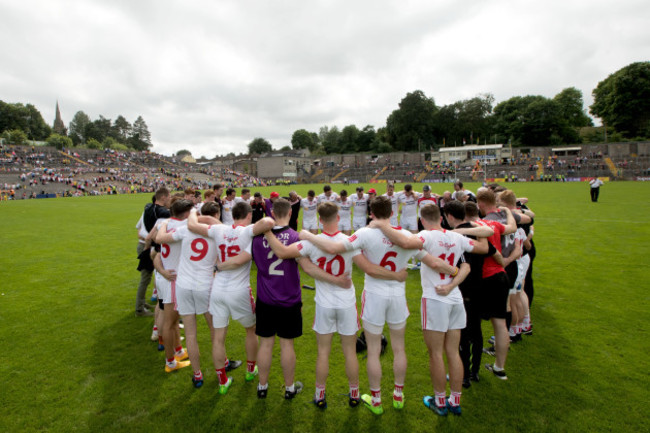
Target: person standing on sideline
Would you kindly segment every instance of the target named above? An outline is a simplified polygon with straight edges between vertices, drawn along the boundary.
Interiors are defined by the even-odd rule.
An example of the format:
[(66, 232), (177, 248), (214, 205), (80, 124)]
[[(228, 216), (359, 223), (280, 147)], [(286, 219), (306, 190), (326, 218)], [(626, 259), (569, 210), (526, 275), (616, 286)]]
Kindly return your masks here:
[(591, 202), (596, 202), (598, 201), (599, 193), (599, 187), (604, 184), (601, 180), (596, 177), (594, 177), (589, 181), (590, 187)]

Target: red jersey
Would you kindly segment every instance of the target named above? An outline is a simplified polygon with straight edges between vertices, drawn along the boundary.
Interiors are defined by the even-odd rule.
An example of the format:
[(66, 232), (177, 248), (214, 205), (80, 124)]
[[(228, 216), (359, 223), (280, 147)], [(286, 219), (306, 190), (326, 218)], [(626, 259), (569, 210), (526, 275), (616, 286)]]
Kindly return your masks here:
[[(505, 226), (499, 222), (491, 220), (479, 220), (477, 223), (486, 225), (490, 227), (494, 230), (494, 234), (487, 240), (500, 252), (502, 251), (501, 238), (505, 230)], [(505, 272), (504, 268), (496, 262), (492, 256), (485, 256), (482, 272), (482, 278), (487, 278), (501, 272)]]

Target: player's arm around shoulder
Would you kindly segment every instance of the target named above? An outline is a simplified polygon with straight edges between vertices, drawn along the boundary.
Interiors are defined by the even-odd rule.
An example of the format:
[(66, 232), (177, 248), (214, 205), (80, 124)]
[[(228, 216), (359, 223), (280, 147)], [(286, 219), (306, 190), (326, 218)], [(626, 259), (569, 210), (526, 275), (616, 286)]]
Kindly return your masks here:
[(155, 242), (159, 244), (176, 242), (178, 240), (178, 236), (175, 237), (176, 231), (167, 232), (168, 221), (163, 222), (158, 231), (155, 238)]
[(504, 210), (506, 213), (507, 217), (507, 221), (505, 226), (504, 235), (508, 234), (515, 233), (517, 229), (516, 222), (512, 214), (511, 210), (505, 207), (501, 207), (500, 209)]
[(458, 271), (451, 282), (446, 284), (436, 286), (436, 292), (438, 295), (445, 296), (449, 294), (453, 289), (462, 283), (469, 274), (471, 269), (469, 263), (462, 263), (458, 269)]
[(256, 236), (260, 234), (265, 233), (271, 230), (275, 223), (273, 219), (269, 217), (264, 217), (258, 221), (254, 224), (252, 230), (253, 236)]
[(317, 236), (310, 232), (306, 230), (301, 230), (299, 235), (301, 240), (306, 240), (310, 242), (318, 248), (324, 252), (328, 254), (339, 254), (348, 250), (354, 249), (352, 247), (347, 245), (349, 242), (334, 241), (326, 239), (322, 237)]
[(273, 252), (278, 258), (283, 259), (288, 259), (301, 257), (302, 242), (297, 242), (289, 245), (285, 245), (277, 239), (277, 237), (270, 231), (264, 232), (264, 235), (266, 240)]
[(349, 272), (338, 277), (330, 274), (316, 265), (307, 257), (302, 257), (297, 260), (302, 269), (309, 275), (315, 279), (329, 283), (345, 289), (348, 289), (352, 287), (352, 282)]
[(197, 212), (195, 208), (191, 209), (188, 217), (188, 221), (187, 225), (189, 230), (194, 233), (198, 234), (205, 237), (209, 237), (209, 225), (199, 222)]
[(480, 225), (472, 222), (472, 228), (457, 228), (452, 231), (465, 236), (475, 236), (479, 238), (486, 238), (494, 235), (494, 230), (492, 227), (485, 225)]
[(217, 267), (219, 271), (227, 271), (236, 269), (252, 260), (252, 255), (245, 251), (241, 252), (233, 257), (228, 258), (226, 261), (217, 263)]
[(368, 227), (371, 228), (376, 228), (380, 229), (383, 235), (393, 244), (405, 249), (421, 249), (423, 245), (422, 241), (419, 237), (407, 232), (392, 227), (389, 220), (372, 220)]
[(406, 281), (408, 274), (405, 268), (396, 271), (392, 271), (371, 262), (367, 259), (363, 253), (353, 256), (353, 262), (366, 274), (374, 278), (388, 280), (393, 280), (402, 282)]

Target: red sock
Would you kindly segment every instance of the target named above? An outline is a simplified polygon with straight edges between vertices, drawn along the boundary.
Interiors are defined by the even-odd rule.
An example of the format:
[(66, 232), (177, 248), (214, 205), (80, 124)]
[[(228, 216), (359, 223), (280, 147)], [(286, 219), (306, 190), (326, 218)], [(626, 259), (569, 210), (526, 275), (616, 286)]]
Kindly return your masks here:
[(156, 325), (153, 326), (153, 331), (157, 331), (158, 329)]
[(460, 404), (461, 392), (453, 392), (452, 390), (450, 397), (449, 396), (449, 401), (452, 406), (459, 406)]
[(359, 385), (357, 384), (354, 385), (350, 384), (349, 386), (350, 398), (357, 399), (359, 399)]
[(247, 359), (247, 372), (252, 373), (253, 373), (255, 368), (256, 362), (257, 361), (248, 361)]
[(326, 389), (325, 385), (316, 384), (315, 397), (315, 401), (319, 401), (324, 399), (325, 397), (325, 389)]
[(394, 394), (393, 396), (394, 400), (401, 401), (403, 396), (403, 389), (404, 385), (401, 385), (395, 384), (394, 389)]
[(167, 363), (171, 363), (170, 364), (174, 362), (175, 358), (173, 357), (167, 359)]
[(202, 380), (203, 378), (202, 372), (199, 370), (198, 372), (194, 372), (194, 378), (197, 380)]
[(380, 389), (376, 390), (372, 390), (371, 388), (372, 400), (372, 402), (373, 406), (377, 406), (381, 405), (381, 391)]
[(220, 369), (215, 369), (216, 372), (218, 376), (220, 385), (224, 385), (227, 383), (228, 379), (226, 375), (225, 367)]
[(435, 403), (437, 407), (445, 407), (446, 405), (446, 403), (445, 398), (446, 400), (445, 392), (440, 393), (436, 392), (435, 393)]
[(178, 353), (178, 352), (182, 352), (183, 348), (182, 345), (179, 345), (179, 346), (175, 348), (175, 352)]

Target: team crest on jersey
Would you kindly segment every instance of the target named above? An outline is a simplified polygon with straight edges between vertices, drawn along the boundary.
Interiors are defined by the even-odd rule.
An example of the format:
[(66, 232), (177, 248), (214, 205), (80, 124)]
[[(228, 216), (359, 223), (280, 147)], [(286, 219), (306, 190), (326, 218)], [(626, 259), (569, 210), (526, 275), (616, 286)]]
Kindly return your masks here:
[(356, 240), (357, 238), (356, 234), (351, 236), (348, 239), (349, 242), (352, 242)]
[(297, 247), (298, 251), (300, 251), (304, 248), (303, 247), (302, 243), (297, 243)]

